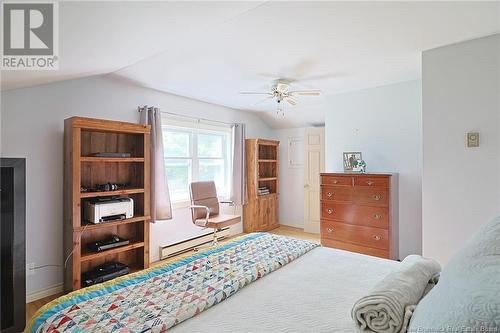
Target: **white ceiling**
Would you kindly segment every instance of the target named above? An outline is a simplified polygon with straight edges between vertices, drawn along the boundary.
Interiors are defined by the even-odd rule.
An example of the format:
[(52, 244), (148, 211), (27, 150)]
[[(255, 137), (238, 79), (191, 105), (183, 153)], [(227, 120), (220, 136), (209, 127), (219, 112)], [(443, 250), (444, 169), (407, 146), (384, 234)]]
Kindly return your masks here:
[[(121, 2), (101, 3), (66, 2), (60, 4), (60, 30), (61, 70), (57, 72), (2, 72), (3, 90), (95, 74), (113, 72), (116, 76), (143, 86), (234, 108), (256, 111), (274, 127), (292, 127), (324, 122), (326, 95), (420, 78), (420, 63), (421, 51), (498, 32), (500, 31), (500, 2), (469, 2), (141, 2)], [(286, 109), (286, 119), (275, 119), (273, 111), (276, 105), (271, 102), (257, 104), (261, 97), (240, 95), (243, 90), (266, 91), (272, 79), (280, 77), (299, 80), (291, 85), (295, 89), (318, 88), (325, 92), (322, 97), (301, 97), (299, 106)]]

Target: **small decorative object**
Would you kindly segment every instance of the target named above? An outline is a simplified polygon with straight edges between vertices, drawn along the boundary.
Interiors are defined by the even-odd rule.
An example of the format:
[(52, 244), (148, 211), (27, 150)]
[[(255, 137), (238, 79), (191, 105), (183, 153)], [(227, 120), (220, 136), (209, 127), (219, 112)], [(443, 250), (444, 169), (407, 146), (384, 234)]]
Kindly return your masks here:
[(354, 162), (355, 164), (353, 167), (352, 172), (366, 173), (366, 164), (364, 160), (360, 159), (359, 159)]
[(357, 166), (358, 162), (356, 161), (361, 160), (362, 160), (362, 153), (360, 152), (344, 152), (343, 155), (343, 160), (344, 172), (350, 172), (355, 171), (352, 169)]
[(479, 147), (479, 133), (477, 132), (468, 132), (467, 135), (467, 147)]

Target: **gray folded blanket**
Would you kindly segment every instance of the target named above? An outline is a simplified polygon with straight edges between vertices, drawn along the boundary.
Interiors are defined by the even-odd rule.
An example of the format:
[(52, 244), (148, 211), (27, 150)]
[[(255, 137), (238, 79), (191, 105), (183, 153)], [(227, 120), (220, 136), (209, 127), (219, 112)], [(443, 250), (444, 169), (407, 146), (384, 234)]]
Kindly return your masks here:
[(352, 308), (351, 315), (354, 320), (362, 332), (391, 333), (405, 332), (414, 309), (427, 290), (429, 282), (434, 282), (434, 278), (440, 271), (440, 264), (431, 259), (424, 258), (418, 255), (410, 255), (403, 260), (396, 271), (392, 272), (379, 282), (369, 294), (356, 302)]

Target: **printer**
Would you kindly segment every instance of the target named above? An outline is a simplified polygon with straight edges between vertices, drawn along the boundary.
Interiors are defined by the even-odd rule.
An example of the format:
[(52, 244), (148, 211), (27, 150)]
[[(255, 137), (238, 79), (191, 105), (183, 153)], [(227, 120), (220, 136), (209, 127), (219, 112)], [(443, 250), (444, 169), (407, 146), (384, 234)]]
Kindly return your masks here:
[(98, 198), (93, 200), (85, 201), (84, 206), (84, 219), (92, 223), (96, 224), (114, 220), (132, 218), (134, 214), (133, 209), (134, 211), (133, 199), (126, 197), (111, 197), (109, 198)]

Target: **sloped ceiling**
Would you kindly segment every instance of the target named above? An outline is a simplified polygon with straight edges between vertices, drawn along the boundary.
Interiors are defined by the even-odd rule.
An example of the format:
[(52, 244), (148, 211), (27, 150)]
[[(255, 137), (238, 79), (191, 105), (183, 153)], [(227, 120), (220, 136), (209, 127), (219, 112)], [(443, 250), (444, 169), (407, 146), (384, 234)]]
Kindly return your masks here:
[[(322, 123), (327, 108), (325, 95), (416, 79), (421, 77), (420, 51), (500, 32), (500, 2), (140, 2), (121, 2), (101, 3), (65, 2), (60, 5), (61, 67), (60, 72), (3, 72), (2, 85), (7, 89), (96, 74), (112, 72), (114, 76), (147, 87), (233, 108), (255, 111), (274, 127), (291, 127)], [(322, 97), (301, 97), (299, 106), (287, 108), (285, 119), (276, 118), (273, 112), (277, 106), (271, 101), (260, 102), (261, 97), (240, 95), (239, 91), (267, 91), (273, 79), (283, 77), (293, 80), (293, 89), (319, 88), (325, 93)]]

